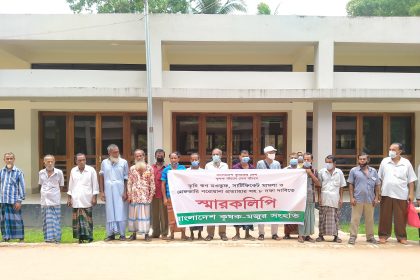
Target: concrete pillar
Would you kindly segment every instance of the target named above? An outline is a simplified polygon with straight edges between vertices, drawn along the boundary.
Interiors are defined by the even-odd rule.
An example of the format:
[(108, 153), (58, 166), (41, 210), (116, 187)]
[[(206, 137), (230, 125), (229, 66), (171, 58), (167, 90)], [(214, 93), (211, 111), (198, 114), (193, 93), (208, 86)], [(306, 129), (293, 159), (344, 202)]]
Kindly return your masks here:
[(315, 166), (319, 169), (324, 166), (324, 160), (327, 155), (332, 154), (332, 101), (315, 101), (313, 107), (313, 150)]
[(315, 78), (315, 84), (316, 88), (321, 89), (330, 89), (334, 87), (334, 42), (327, 40), (325, 41), (319, 41), (315, 48), (315, 62), (314, 66)]
[(287, 149), (288, 153), (301, 151), (306, 152), (306, 123), (307, 113), (305, 108), (302, 104), (300, 107), (298, 102), (293, 104), (293, 109), (289, 112), (288, 117), (288, 124), (287, 145)]
[(161, 40), (157, 38), (154, 38), (151, 34), (150, 44), (151, 66), (151, 80), (152, 88), (161, 88), (162, 86), (162, 70), (163, 72), (162, 63), (162, 49)]
[(416, 173), (417, 173), (417, 167), (419, 166), (420, 162), (420, 112), (415, 112), (415, 121), (414, 119), (415, 126), (415, 130), (414, 135), (415, 141), (414, 145), (415, 149), (414, 159), (413, 161), (415, 165), (413, 166)]
[(159, 148), (163, 148), (163, 101), (159, 99), (154, 99), (153, 102), (153, 119), (154, 137), (154, 141), (153, 145), (155, 150)]

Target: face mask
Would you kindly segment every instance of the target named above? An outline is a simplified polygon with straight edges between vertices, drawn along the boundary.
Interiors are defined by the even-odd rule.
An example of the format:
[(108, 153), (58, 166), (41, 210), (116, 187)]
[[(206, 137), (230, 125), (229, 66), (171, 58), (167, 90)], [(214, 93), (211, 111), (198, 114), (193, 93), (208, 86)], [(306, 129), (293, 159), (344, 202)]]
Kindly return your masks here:
[(325, 166), (327, 170), (332, 170), (334, 167), (333, 163), (326, 163)]
[(298, 159), (291, 159), (290, 161), (290, 165), (293, 166), (297, 166), (298, 162)]
[(241, 161), (244, 163), (248, 163), (250, 160), (250, 158), (248, 157), (243, 157)]
[(397, 155), (398, 154), (394, 151), (389, 151), (389, 158), (390, 156), (393, 160)]
[(275, 158), (275, 154), (268, 154), (267, 157), (272, 160), (276, 159)]
[(199, 165), (199, 161), (192, 161), (191, 164), (192, 167), (198, 167)]
[(303, 156), (299, 156), (298, 158), (298, 162), (302, 163), (304, 160)]
[(306, 160), (303, 164), (303, 167), (306, 168), (311, 168), (311, 163), (310, 162), (306, 162)]
[(220, 163), (221, 161), (220, 156), (218, 155), (213, 155), (212, 157), (212, 161), (215, 163)]
[(157, 159), (156, 157), (156, 161), (159, 163), (160, 163), (164, 162), (164, 158), (160, 157), (158, 157)]

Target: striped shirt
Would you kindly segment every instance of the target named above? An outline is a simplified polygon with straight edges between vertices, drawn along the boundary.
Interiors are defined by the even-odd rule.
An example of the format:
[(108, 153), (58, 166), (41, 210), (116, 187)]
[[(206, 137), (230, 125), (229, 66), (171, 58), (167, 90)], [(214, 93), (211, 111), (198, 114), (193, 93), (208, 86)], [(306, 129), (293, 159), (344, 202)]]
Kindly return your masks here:
[(25, 199), (25, 185), (23, 172), (15, 166), (10, 170), (5, 167), (2, 169), (0, 171), (0, 203), (11, 204), (15, 204), (16, 202), (20, 202)]

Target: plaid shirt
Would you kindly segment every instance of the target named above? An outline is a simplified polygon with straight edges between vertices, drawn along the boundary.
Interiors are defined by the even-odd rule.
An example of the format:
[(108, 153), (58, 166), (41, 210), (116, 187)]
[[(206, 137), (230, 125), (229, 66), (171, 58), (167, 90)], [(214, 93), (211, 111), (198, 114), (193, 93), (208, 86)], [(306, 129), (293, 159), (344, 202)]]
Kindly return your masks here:
[(0, 170), (0, 203), (11, 204), (15, 204), (16, 202), (20, 202), (25, 199), (25, 185), (23, 172), (15, 166), (13, 166), (12, 170), (8, 170), (6, 166)]

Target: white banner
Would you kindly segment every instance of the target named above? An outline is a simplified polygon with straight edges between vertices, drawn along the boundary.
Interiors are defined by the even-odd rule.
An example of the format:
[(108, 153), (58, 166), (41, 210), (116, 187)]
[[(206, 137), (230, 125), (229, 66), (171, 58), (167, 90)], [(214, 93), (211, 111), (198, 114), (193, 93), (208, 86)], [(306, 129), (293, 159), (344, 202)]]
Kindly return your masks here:
[(171, 199), (178, 227), (214, 225), (276, 224), (303, 224), (307, 190), (307, 173), (302, 169), (271, 170), (263, 169), (232, 169), (220, 171), (204, 170), (170, 170), (168, 176)]

